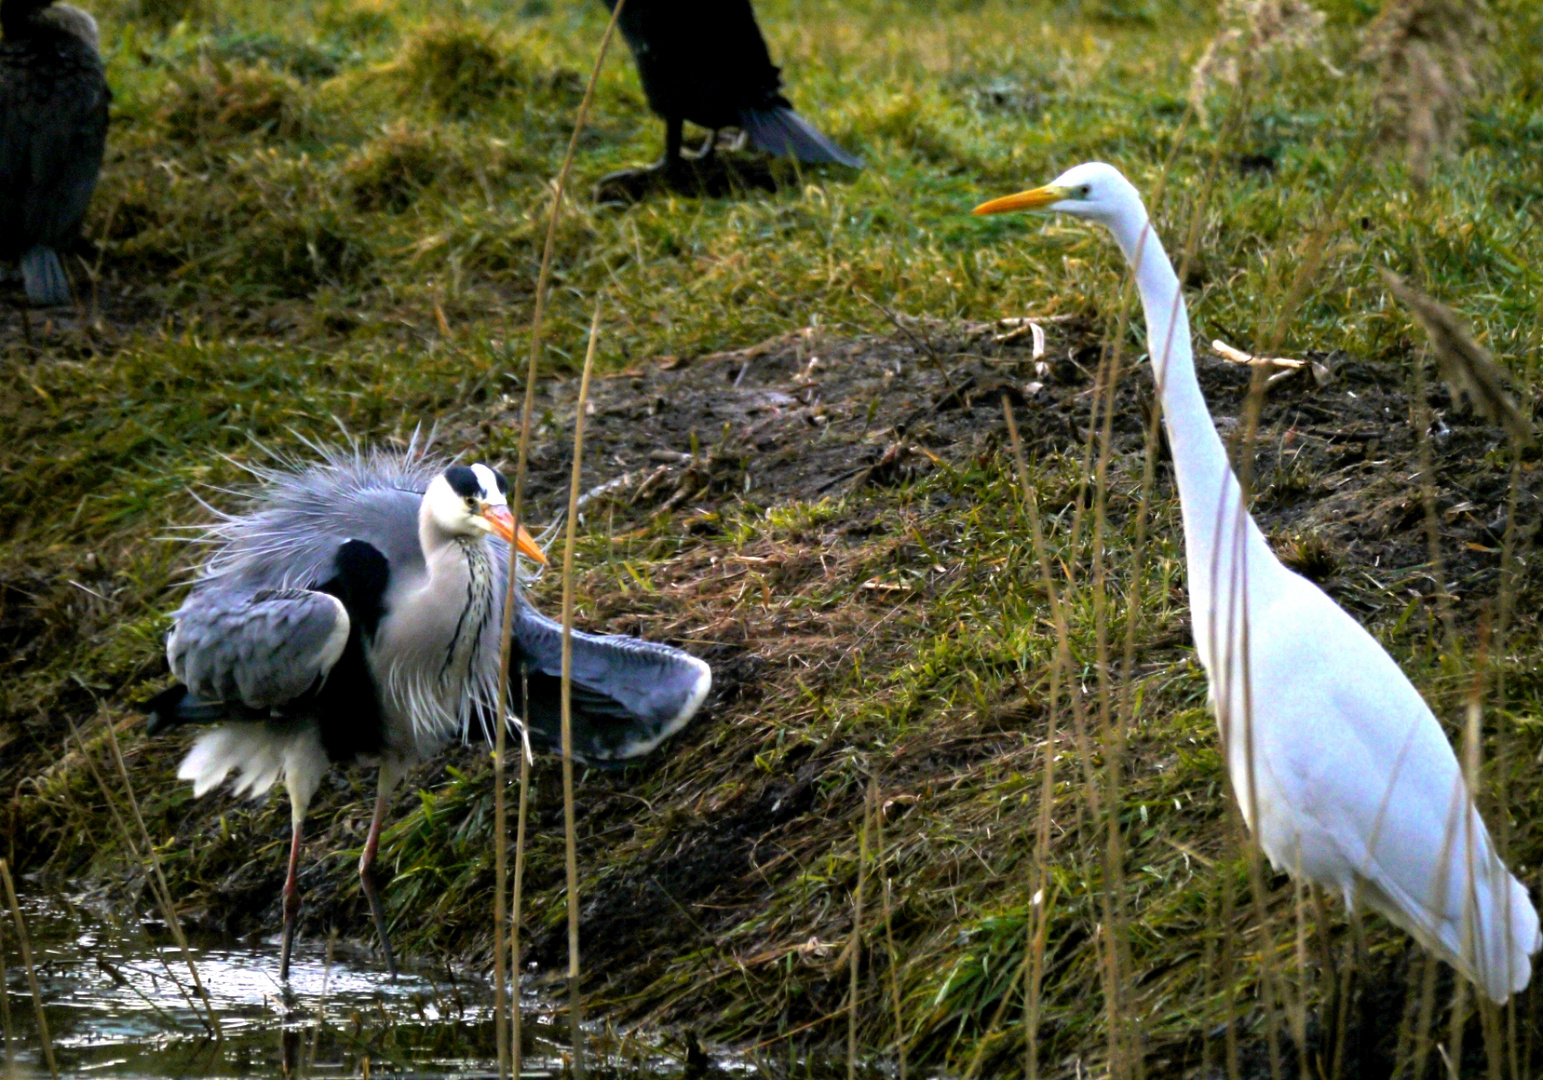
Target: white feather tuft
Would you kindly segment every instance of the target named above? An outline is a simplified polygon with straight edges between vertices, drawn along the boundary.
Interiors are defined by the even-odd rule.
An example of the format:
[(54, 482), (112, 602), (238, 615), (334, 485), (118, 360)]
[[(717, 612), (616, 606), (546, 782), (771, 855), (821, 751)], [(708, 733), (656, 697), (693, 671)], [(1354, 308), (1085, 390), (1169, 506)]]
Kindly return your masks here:
[(296, 779), (309, 783), (307, 802), (328, 762), (313, 728), (281, 731), (261, 722), (225, 724), (200, 736), (179, 767), (178, 778), (193, 781), (195, 797), (201, 797), (225, 781), (232, 771), (238, 773), (230, 788), (235, 795), (256, 799), (265, 795), (288, 769)]

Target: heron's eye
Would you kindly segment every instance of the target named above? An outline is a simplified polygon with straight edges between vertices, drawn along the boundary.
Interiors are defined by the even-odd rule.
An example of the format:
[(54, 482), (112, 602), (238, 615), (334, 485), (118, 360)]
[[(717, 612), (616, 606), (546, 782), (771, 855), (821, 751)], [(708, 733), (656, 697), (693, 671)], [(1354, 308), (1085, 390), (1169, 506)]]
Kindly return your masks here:
[(477, 498), (469, 496), (465, 498), (465, 504), (468, 509), (474, 511), (477, 509)]

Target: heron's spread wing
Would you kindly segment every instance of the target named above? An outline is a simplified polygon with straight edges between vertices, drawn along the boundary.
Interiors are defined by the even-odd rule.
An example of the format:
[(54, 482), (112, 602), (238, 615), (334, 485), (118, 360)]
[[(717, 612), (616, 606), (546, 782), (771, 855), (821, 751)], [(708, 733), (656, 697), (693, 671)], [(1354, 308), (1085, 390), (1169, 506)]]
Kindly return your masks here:
[(303, 589), (250, 592), (214, 588), (195, 591), (175, 616), (175, 626), (166, 646), (172, 673), (185, 684), (191, 696), (205, 702), (227, 702), (255, 709), (278, 707), (308, 692), (340, 660), (349, 636), (350, 620), (342, 601), (326, 593)]
[[(708, 664), (672, 647), (623, 636), (603, 636), (573, 632), (572, 726), (575, 757), (591, 762), (619, 762), (648, 753), (691, 719), (704, 701), (712, 681)], [(521, 602), (515, 625), (516, 645), (525, 674), (524, 685), (528, 695), (524, 710), (530, 732), (540, 743), (554, 748), (560, 745), (561, 626)], [(518, 682), (511, 688), (515, 711), (521, 711), (521, 687)]]

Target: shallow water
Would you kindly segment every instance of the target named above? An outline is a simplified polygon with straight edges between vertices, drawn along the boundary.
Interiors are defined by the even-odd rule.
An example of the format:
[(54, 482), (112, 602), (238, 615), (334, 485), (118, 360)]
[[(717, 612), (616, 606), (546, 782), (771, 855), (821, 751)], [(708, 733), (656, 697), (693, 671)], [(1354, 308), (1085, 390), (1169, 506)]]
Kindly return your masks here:
[[(212, 1039), (180, 948), (147, 936), (134, 922), (124, 931), (110, 918), (64, 898), (30, 895), (21, 900), (57, 1066), (61, 1075), (147, 1079), (267, 1076), (408, 1076), (420, 1078), (497, 1076), (492, 984), (477, 975), (449, 970), (408, 969), (393, 984), (371, 958), (335, 948), (329, 963), (328, 942), (297, 941), (288, 994), (277, 981), (278, 945), (195, 942), (191, 952), (223, 1030), (223, 1040)], [(16, 1077), (46, 1076), (30, 990), (19, 957), (13, 924), (7, 911), (3, 930), (10, 1042)], [(564, 1070), (566, 1023), (528, 1001), (524, 1014), (524, 1077), (555, 1076)], [(603, 1072), (655, 1077), (678, 1075), (681, 1068), (665, 1057), (636, 1048), (621, 1056), (614, 1045)]]

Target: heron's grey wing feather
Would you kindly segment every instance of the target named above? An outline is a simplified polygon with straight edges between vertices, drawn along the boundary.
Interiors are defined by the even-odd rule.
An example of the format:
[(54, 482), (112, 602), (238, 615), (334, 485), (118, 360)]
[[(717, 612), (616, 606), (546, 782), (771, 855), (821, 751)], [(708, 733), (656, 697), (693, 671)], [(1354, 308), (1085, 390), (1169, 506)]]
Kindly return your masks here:
[(307, 692), (337, 663), (346, 644), (351, 623), (343, 604), (332, 595), (308, 590), (250, 591), (216, 588), (196, 589), (174, 616), (174, 628), (167, 641), (167, 655), (174, 675), (186, 684), (191, 695), (205, 701), (238, 702), (252, 709), (281, 706)]
[[(624, 636), (603, 636), (574, 631), (572, 649), (574, 744), (576, 755), (592, 761), (618, 761), (646, 754), (689, 721), (703, 703), (712, 682), (708, 664), (673, 647)], [(561, 677), (561, 625), (539, 614), (521, 599), (515, 622), (515, 643), (524, 667), (533, 681), (529, 722), (547, 742), (556, 745), (559, 737), (550, 703), (555, 681)]]

